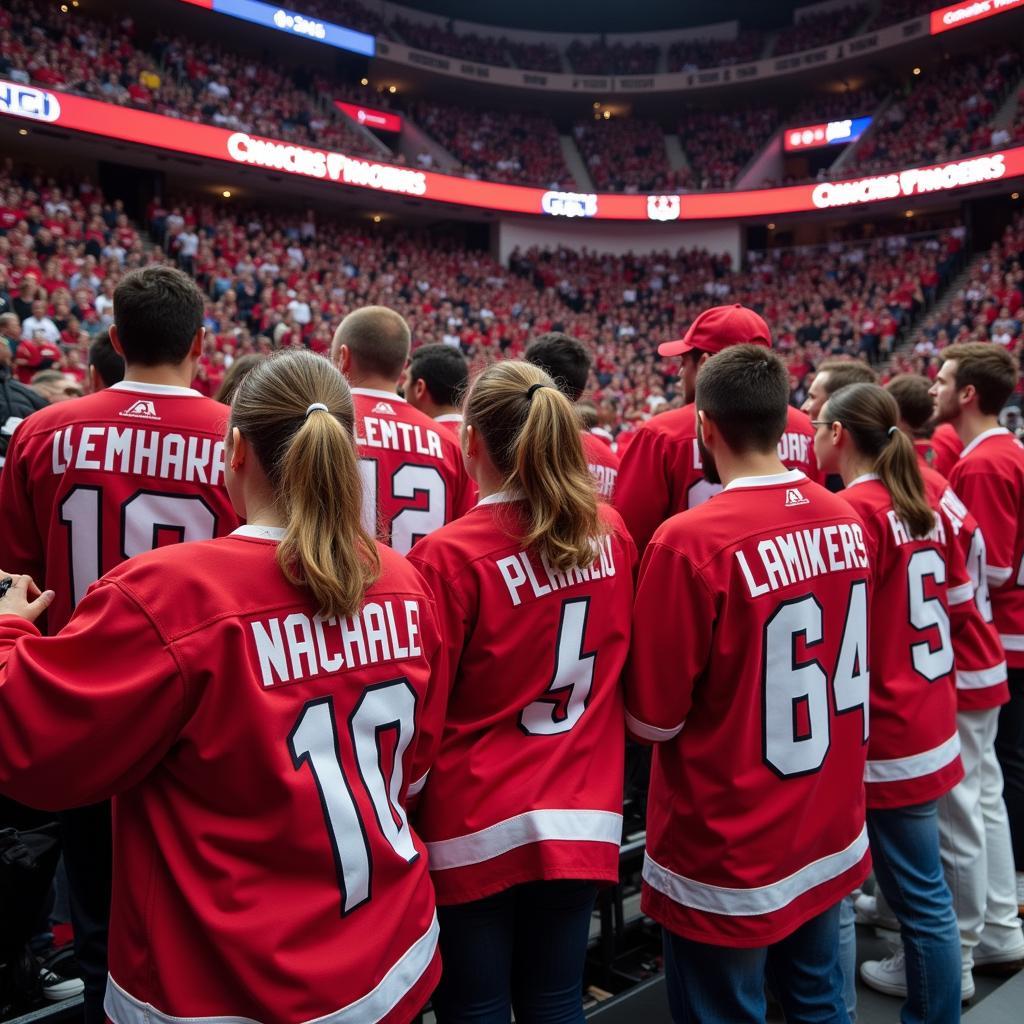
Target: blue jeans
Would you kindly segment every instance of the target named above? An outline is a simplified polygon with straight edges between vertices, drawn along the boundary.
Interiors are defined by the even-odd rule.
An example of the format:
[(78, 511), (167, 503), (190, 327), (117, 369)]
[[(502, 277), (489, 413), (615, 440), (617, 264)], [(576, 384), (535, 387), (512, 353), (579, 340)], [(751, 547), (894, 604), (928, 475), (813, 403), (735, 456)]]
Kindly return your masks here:
[(960, 1020), (961, 992), (961, 961), (959, 932), (940, 858), (936, 800), (927, 803), (896, 809), (868, 809), (867, 824), (875, 872), (879, 887), (900, 923), (905, 952), (908, 996), (901, 1010), (902, 1024), (951, 1024)]
[(856, 1021), (856, 1010), (857, 994), (856, 990), (857, 960), (855, 914), (852, 895), (843, 898), (840, 905), (839, 944), (839, 958), (843, 976), (843, 1000), (851, 1022)]
[(599, 885), (583, 881), (544, 881), (518, 885), (495, 895), (474, 902), (438, 908), (443, 977), (432, 999), (438, 1024), (509, 1024), (512, 1008), (518, 1024), (583, 1024), (582, 985), (591, 916)]
[(765, 980), (767, 976), (790, 1024), (848, 1024), (850, 1018), (843, 1002), (843, 978), (839, 960), (839, 904), (811, 919), (786, 938), (770, 946), (746, 949), (729, 948), (692, 941), (663, 930), (666, 979), (671, 1016), (675, 1024), (705, 1024), (712, 1021), (727, 1021), (731, 1024), (763, 1024), (766, 1016)]

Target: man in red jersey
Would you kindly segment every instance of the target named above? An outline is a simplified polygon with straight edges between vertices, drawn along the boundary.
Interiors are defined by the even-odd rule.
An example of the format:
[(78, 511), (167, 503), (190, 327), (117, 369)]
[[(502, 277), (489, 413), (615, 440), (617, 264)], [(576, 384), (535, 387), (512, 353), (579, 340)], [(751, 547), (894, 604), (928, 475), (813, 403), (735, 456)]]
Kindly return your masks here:
[(383, 542), (405, 555), (419, 538), (462, 515), (473, 503), (473, 490), (463, 465), (461, 448), (449, 429), (438, 425), (396, 393), (409, 357), (411, 332), (402, 316), (385, 306), (368, 306), (348, 314), (337, 328), (332, 342), (331, 359), (350, 381), (356, 405), (356, 438), (364, 487), (364, 525)]
[(853, 383), (877, 383), (877, 374), (864, 362), (858, 359), (837, 359), (824, 360), (818, 367), (801, 409), (811, 420), (816, 419), (829, 396), (841, 388)]
[(788, 423), (789, 379), (782, 361), (762, 347), (743, 345), (714, 356), (701, 370), (695, 390), (702, 470), (725, 489), (700, 507), (671, 518), (655, 532), (641, 565), (626, 686), (627, 726), (636, 738), (656, 744), (649, 799), (642, 910), (663, 925), (670, 1002), (674, 1020), (764, 1020), (764, 972), (771, 970), (788, 1019), (840, 1020), (845, 1016), (838, 939), (840, 900), (864, 879), (870, 867), (863, 782), (867, 747), (869, 569), (861, 523), (845, 502), (781, 462), (778, 445)]
[[(639, 428), (623, 456), (614, 499), (641, 553), (657, 527), (672, 514), (698, 506), (721, 489), (703, 476), (697, 437), (694, 398), (698, 369), (714, 354), (735, 344), (752, 343), (771, 348), (771, 336), (767, 324), (756, 312), (738, 305), (712, 307), (698, 316), (681, 340), (664, 343), (658, 348), (661, 356), (682, 356), (679, 377), (684, 397), (685, 407), (658, 415)], [(806, 415), (788, 406), (787, 422), (779, 442), (779, 456), (785, 466), (800, 470), (812, 480), (819, 478), (812, 448), (813, 431)]]
[[(1024, 908), (1024, 515), (1024, 447), (998, 422), (998, 414), (1017, 386), (1018, 372), (1012, 357), (1000, 346), (989, 343), (967, 343), (948, 347), (941, 354), (944, 361), (932, 388), (937, 419), (952, 425), (964, 447), (949, 476), (951, 486), (977, 520), (984, 535), (987, 552), (987, 571), (994, 621), (1004, 648), (1008, 667), (1010, 699), (1000, 711), (994, 746), (1003, 774), (1003, 791), (1012, 839), (1018, 906)], [(989, 950), (984, 934), (975, 961), (984, 956), (992, 965), (1024, 960), (1024, 948)]]
[[(190, 278), (171, 268), (155, 266), (128, 274), (115, 290), (111, 342), (126, 361), (125, 379), (102, 392), (48, 407), (23, 421), (13, 433), (0, 483), (0, 507), (4, 509), (5, 527), (0, 533), (0, 563), (7, 571), (27, 574), (56, 594), (47, 611), (48, 631), (53, 635), (67, 623), (77, 603), (96, 580), (129, 557), (169, 543), (210, 539), (228, 534), (239, 524), (224, 487), (224, 437), (230, 410), (189, 388), (203, 344), (203, 296)], [(65, 813), (62, 823), (77, 955), (86, 987), (86, 1024), (104, 1021), (102, 1004), (106, 981), (106, 937), (109, 914), (111, 860), (109, 803)]]
[(422, 346), (413, 352), (402, 380), (403, 395), (409, 404), (435, 421), (449, 427), (458, 438), (463, 420), (461, 404), (468, 380), (468, 364), (460, 350), (446, 344), (439, 343)]
[(948, 422), (940, 422), (936, 427), (931, 437), (931, 447), (934, 454), (932, 466), (935, 470), (948, 478), (962, 451), (964, 446), (953, 425)]
[[(560, 332), (550, 332), (539, 336), (527, 345), (523, 358), (548, 373), (571, 402), (578, 403), (587, 385), (592, 357), (580, 341)], [(607, 501), (612, 501), (620, 465), (619, 457), (606, 443), (587, 430), (581, 429), (584, 452), (591, 474), (595, 480), (599, 494)]]

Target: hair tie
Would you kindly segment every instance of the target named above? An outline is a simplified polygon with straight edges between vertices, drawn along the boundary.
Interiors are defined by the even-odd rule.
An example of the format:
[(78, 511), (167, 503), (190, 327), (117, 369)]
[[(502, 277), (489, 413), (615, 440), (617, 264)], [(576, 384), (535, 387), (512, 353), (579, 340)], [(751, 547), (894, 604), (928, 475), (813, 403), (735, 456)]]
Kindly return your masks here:
[(526, 395), (528, 401), (532, 401), (535, 392), (539, 389), (548, 387), (548, 385), (541, 383), (535, 383), (528, 388)]
[(315, 411), (320, 411), (329, 412), (328, 408), (325, 404), (318, 402), (314, 402), (308, 406), (305, 413), (305, 417), (308, 418), (311, 413)]
[(898, 426), (893, 425), (889, 428), (887, 432), (888, 438), (891, 439), (896, 432), (897, 434), (899, 430)]

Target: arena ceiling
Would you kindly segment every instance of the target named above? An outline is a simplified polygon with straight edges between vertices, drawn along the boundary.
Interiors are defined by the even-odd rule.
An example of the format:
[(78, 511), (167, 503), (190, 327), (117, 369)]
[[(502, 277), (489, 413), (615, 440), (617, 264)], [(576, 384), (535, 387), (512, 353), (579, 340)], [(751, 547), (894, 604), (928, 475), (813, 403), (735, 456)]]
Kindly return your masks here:
[(656, 31), (737, 19), (747, 27), (773, 28), (791, 23), (791, 13), (795, 8), (806, 5), (809, 1), (785, 2), (758, 0), (629, 0), (628, 4), (615, 0), (566, 0), (555, 5), (547, 0), (434, 0), (402, 0), (405, 6), (444, 15), (451, 18), (515, 28), (583, 33)]

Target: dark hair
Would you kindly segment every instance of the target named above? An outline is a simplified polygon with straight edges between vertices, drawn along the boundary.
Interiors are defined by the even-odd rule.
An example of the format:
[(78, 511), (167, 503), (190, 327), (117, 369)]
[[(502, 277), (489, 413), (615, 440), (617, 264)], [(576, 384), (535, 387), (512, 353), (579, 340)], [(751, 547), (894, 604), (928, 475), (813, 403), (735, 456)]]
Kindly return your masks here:
[(907, 435), (898, 429), (899, 409), (895, 398), (877, 384), (860, 383), (846, 386), (829, 397), (820, 418), (829, 423), (839, 422), (849, 434), (857, 451), (873, 460), (873, 467), (891, 497), (894, 510), (914, 538), (924, 538), (935, 526), (935, 513), (927, 501), (922, 477), (912, 441)]
[(113, 298), (114, 326), (127, 363), (136, 363), (144, 366), (179, 365), (185, 360), (197, 333), (202, 326), (204, 307), (203, 295), (192, 279), (179, 270), (166, 266), (152, 266), (129, 272), (116, 287)]
[(104, 386), (108, 388), (124, 379), (125, 371), (125, 362), (121, 355), (114, 349), (108, 335), (104, 333), (97, 337), (91, 344), (88, 351), (87, 366), (95, 368)]
[(582, 425), (583, 429), (589, 431), (599, 426), (599, 419), (597, 407), (593, 402), (587, 401), (581, 401), (576, 404), (576, 411)]
[(332, 357), (343, 343), (349, 350), (358, 370), (388, 378), (397, 382), (408, 360), (411, 341), (410, 329), (402, 316), (392, 309), (382, 306), (367, 306), (349, 313), (342, 321), (336, 330), (332, 345)]
[(503, 489), (522, 492), (529, 509), (529, 522), (521, 542), (526, 548), (535, 545), (559, 572), (591, 565), (597, 554), (592, 538), (606, 532), (600, 516), (597, 493), (583, 451), (579, 422), (572, 404), (542, 369), (522, 361), (506, 361), (494, 364), (476, 378), (465, 401), (465, 423), (478, 432), (496, 468), (504, 475)]
[(215, 396), (215, 400), (227, 404), (231, 404), (232, 399), (238, 387), (245, 375), (266, 357), (259, 353), (246, 353), (234, 359), (227, 371)]
[(409, 369), (409, 382), (422, 379), (433, 402), (439, 405), (456, 406), (460, 404), (468, 379), (468, 363), (460, 351), (445, 343), (424, 345), (412, 353)]
[(1018, 370), (1010, 354), (999, 344), (988, 342), (975, 342), (952, 345), (940, 352), (943, 361), (955, 360), (957, 364), (955, 379), (957, 390), (973, 385), (977, 393), (979, 412), (988, 415), (997, 415), (1001, 410), (1015, 389), (1018, 379)]
[[(366, 589), (380, 576), (380, 561), (375, 542), (362, 525), (362, 487), (354, 438), (354, 405), (349, 386), (338, 370), (327, 360), (308, 351), (286, 351), (263, 359), (241, 378), (232, 403), (231, 422), (249, 442), (272, 487), (278, 507), (286, 522), (285, 533), (277, 552), (278, 565), (289, 581), (309, 588), (321, 617), (353, 615), (361, 607)], [(328, 410), (307, 410), (312, 403), (322, 403)]]
[(934, 403), (930, 393), (931, 381), (917, 374), (908, 373), (895, 376), (885, 386), (885, 390), (896, 400), (900, 417), (917, 436), (928, 437), (931, 433), (931, 425), (934, 415)]
[(551, 377), (562, 392), (573, 402), (578, 401), (587, 385), (592, 358), (585, 346), (578, 340), (560, 332), (548, 332), (539, 336), (529, 343), (524, 354), (525, 361), (541, 368)]
[(768, 452), (777, 446), (787, 424), (790, 390), (789, 375), (781, 359), (766, 347), (750, 344), (732, 346), (709, 358), (698, 374), (696, 384), (696, 407), (712, 420), (730, 449), (736, 452)]
[(828, 377), (822, 388), (827, 396), (833, 394), (841, 388), (851, 384), (860, 383), (877, 383), (877, 374), (864, 361), (848, 359), (830, 359), (822, 362), (817, 368), (817, 373), (827, 373)]

